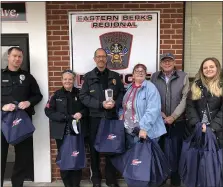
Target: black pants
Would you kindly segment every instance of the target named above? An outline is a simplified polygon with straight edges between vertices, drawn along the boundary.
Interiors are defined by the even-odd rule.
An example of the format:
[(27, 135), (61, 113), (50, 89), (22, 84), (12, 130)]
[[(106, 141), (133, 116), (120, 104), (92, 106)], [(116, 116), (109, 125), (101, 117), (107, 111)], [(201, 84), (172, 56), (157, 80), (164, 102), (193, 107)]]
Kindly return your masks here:
[[(60, 170), (61, 178), (65, 186), (66, 187), (79, 187), (82, 176), (82, 170)], [(56, 142), (58, 151), (60, 151), (60, 148), (63, 142), (63, 140), (61, 140), (57, 139)]]
[[(90, 124), (89, 145), (90, 149), (91, 167), (91, 180), (93, 183), (94, 184), (100, 184), (101, 182), (100, 161), (100, 156), (99, 152), (96, 151), (94, 147), (95, 137), (96, 139), (97, 132), (101, 119), (102, 118), (96, 118), (90, 117)], [(115, 167), (112, 164), (110, 160), (110, 156), (109, 155), (105, 155), (105, 174), (106, 184), (116, 184), (117, 182), (116, 175), (117, 171)]]
[[(183, 136), (185, 131), (185, 121), (181, 121), (174, 124), (169, 128), (168, 126), (167, 130), (167, 134), (166, 134), (160, 137), (159, 144), (162, 150), (164, 151), (165, 142), (165, 138), (168, 136), (173, 137), (177, 143), (177, 160), (176, 160), (178, 167), (179, 165), (179, 163), (181, 152), (183, 140)], [(181, 181), (179, 173), (177, 168), (177, 170), (176, 171), (171, 173), (170, 180), (171, 178), (171, 184), (176, 186), (180, 186), (181, 185)], [(175, 149), (174, 151), (176, 151)]]
[[(30, 137), (25, 140), (14, 146), (15, 148), (15, 162), (12, 174), (11, 181), (12, 183), (12, 187), (22, 187), (24, 182), (25, 178), (29, 178), (33, 181), (34, 180), (33, 171), (33, 137)], [(1, 186), (3, 187), (3, 184), (5, 171), (9, 145), (6, 140), (2, 132), (1, 133)]]

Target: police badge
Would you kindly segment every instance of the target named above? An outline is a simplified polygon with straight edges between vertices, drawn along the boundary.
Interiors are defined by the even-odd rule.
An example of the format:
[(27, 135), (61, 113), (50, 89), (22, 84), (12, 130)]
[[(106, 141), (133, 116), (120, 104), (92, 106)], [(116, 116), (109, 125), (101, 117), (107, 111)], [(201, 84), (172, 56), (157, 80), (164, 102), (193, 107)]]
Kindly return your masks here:
[(19, 78), (20, 78), (20, 84), (22, 84), (22, 81), (26, 80), (25, 79), (25, 75), (21, 74)]
[(128, 68), (130, 55), (132, 42), (133, 35), (123, 32), (111, 32), (103, 34), (100, 36), (100, 40), (102, 48), (105, 49), (106, 52), (108, 56), (107, 67), (109, 69), (124, 69)]
[(25, 75), (21, 74), (20, 76), (20, 80), (23, 81), (25, 80)]
[(116, 79), (113, 79), (112, 82), (115, 86), (116, 84)]

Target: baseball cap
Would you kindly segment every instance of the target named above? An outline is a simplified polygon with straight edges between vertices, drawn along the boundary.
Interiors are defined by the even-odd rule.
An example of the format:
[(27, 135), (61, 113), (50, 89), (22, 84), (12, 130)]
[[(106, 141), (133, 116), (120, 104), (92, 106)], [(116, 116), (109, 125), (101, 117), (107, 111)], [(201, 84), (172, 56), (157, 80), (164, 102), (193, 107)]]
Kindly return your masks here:
[(165, 53), (161, 55), (160, 56), (160, 60), (163, 60), (165, 58), (173, 58), (171, 59), (175, 60), (175, 56), (171, 53)]

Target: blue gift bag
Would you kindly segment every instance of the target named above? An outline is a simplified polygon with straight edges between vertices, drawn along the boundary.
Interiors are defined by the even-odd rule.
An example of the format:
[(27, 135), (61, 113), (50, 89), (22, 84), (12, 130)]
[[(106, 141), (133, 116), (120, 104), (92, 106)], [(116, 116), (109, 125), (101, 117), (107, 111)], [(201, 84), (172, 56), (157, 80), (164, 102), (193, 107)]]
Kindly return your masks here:
[(96, 150), (96, 151), (110, 154), (114, 154), (121, 153), (125, 152), (125, 138), (124, 121), (122, 120), (116, 120), (102, 119), (99, 125), (98, 130), (95, 141), (94, 146)]
[(116, 156), (111, 159), (112, 164), (121, 172), (128, 186), (133, 187), (158, 185), (162, 183), (166, 179), (170, 172), (167, 160), (164, 154), (156, 141), (149, 139), (138, 141), (131, 149), (127, 150), (124, 154)]
[(27, 113), (23, 110), (17, 109), (19, 110), (17, 110), (10, 112), (2, 112), (2, 131), (5, 137), (5, 138), (9, 144), (15, 145), (21, 142), (32, 135), (34, 133), (35, 129), (34, 125), (33, 125), (31, 120)]
[(206, 132), (207, 133), (202, 133), (202, 124), (197, 124), (193, 133), (190, 137), (183, 142), (183, 144), (180, 162), (179, 168), (179, 172), (183, 183), (188, 187), (210, 187), (214, 186), (217, 187), (221, 187), (222, 183), (222, 150), (218, 148), (215, 135), (208, 126)]
[(179, 164), (179, 174), (184, 184), (189, 187), (193, 187), (197, 185), (197, 181), (198, 175), (197, 177), (198, 171), (198, 166), (200, 158), (199, 148), (201, 143), (202, 135), (202, 129), (200, 124), (196, 125), (195, 129), (192, 135), (185, 140), (183, 142), (182, 148), (180, 161)]
[(60, 169), (61, 170), (79, 170), (86, 167), (86, 158), (85, 151), (84, 138), (81, 134), (79, 135), (74, 136), (72, 135), (68, 135), (64, 136), (63, 144), (61, 146), (57, 157), (56, 162)]
[(123, 174), (123, 178), (124, 177), (134, 180), (145, 181), (149, 182), (150, 180), (150, 175), (151, 161), (152, 157), (151, 156), (151, 143), (147, 141), (150, 141), (151, 140), (147, 140), (143, 141), (140, 141), (138, 142), (130, 149), (128, 158), (126, 164)]
[(151, 161), (151, 176), (149, 186), (151, 185), (152, 186), (156, 185), (157, 186), (161, 185), (167, 178), (170, 175), (171, 171), (171, 167), (169, 164), (167, 159), (165, 155), (162, 151), (158, 143), (157, 142), (152, 140), (151, 149), (152, 160)]
[(219, 147), (216, 140), (216, 137), (209, 127), (207, 129), (205, 134), (204, 143), (204, 147), (200, 152), (200, 157), (198, 181), (198, 186), (203, 187), (215, 186), (216, 187), (221, 187), (221, 183), (222, 161), (222, 151)]

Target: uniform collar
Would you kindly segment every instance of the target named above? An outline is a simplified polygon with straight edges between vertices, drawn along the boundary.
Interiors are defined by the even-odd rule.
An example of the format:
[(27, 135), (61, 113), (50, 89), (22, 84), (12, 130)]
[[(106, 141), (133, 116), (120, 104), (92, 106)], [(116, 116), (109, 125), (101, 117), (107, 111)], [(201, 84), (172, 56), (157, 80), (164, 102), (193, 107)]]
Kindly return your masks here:
[[(99, 79), (98, 74), (101, 73), (98, 69), (97, 67), (93, 69), (93, 70), (89, 72), (89, 78), (94, 79)], [(103, 72), (103, 73), (107, 73), (108, 75), (108, 79), (109, 79), (111, 75), (110, 71), (111, 72), (110, 70), (106, 68)]]
[(104, 71), (100, 71), (96, 66), (95, 71), (96, 75), (98, 76), (99, 75), (103, 75), (108, 74), (108, 69), (106, 68), (105, 67)]
[(67, 91), (64, 87), (62, 87), (62, 91), (65, 93), (72, 93), (74, 89), (74, 86), (71, 91)]
[(20, 67), (17, 71), (12, 71), (8, 69), (8, 65), (3, 71), (4, 72), (21, 72), (22, 71)]

